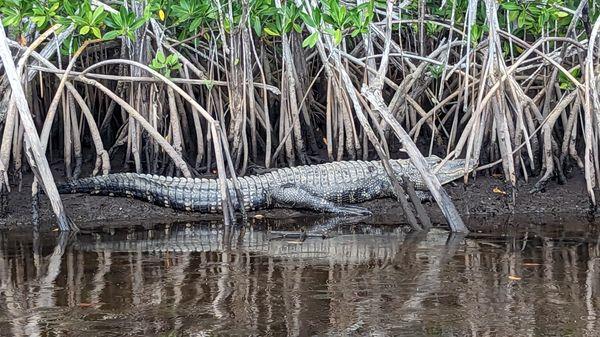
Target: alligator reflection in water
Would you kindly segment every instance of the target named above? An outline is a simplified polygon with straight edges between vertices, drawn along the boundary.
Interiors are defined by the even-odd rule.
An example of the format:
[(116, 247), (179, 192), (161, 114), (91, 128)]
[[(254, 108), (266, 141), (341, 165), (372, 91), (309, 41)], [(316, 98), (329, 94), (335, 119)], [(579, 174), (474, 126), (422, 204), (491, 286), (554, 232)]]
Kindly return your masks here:
[(422, 335), (460, 336), (597, 335), (599, 303), (598, 259), (600, 252), (597, 239), (578, 239), (584, 234), (559, 231), (543, 233), (511, 233), (502, 237), (459, 238), (449, 240), (443, 231), (417, 235), (389, 227), (366, 227), (366, 233), (343, 230), (330, 239), (308, 238), (303, 242), (284, 240), (268, 240), (268, 232), (249, 229), (224, 233), (213, 225), (159, 226), (147, 231), (113, 230), (70, 239), (66, 236), (30, 240), (27, 235), (0, 234), (0, 335), (165, 335), (170, 333), (193, 334), (257, 335), (370, 334), (415, 336)]
[[(291, 240), (275, 237), (269, 231), (238, 230), (227, 233), (215, 226), (186, 227), (170, 229), (160, 231), (154, 230), (126, 234), (121, 233), (106, 235), (96, 235), (94, 240), (79, 242), (75, 244), (75, 249), (84, 251), (101, 252), (105, 251), (118, 252), (198, 252), (248, 254), (253, 257), (264, 256), (279, 258), (312, 259), (309, 263), (314, 264), (321, 260), (333, 263), (344, 264), (350, 263), (355, 264), (377, 261), (385, 262), (391, 256), (395, 255), (406, 235), (400, 227), (384, 233), (381, 228), (366, 226), (360, 229), (362, 236), (348, 235), (350, 232), (341, 228), (328, 239), (312, 236), (302, 240)], [(442, 232), (442, 239), (447, 236), (447, 232)]]

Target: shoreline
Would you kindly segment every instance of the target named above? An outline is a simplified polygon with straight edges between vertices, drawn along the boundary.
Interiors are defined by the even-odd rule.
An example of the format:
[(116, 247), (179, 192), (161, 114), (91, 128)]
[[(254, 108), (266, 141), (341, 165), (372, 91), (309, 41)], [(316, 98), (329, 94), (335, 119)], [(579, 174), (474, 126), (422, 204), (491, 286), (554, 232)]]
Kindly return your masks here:
[[(537, 180), (531, 178), (529, 182), (522, 182), (514, 191), (514, 200), (510, 186), (499, 179), (485, 176), (471, 179), (466, 186), (462, 181), (444, 186), (451, 197), (457, 209), (471, 230), (488, 229), (500, 226), (563, 221), (589, 222), (593, 220), (583, 174), (577, 172), (562, 186), (553, 181), (549, 182), (545, 192), (530, 194), (529, 191)], [(82, 194), (61, 195), (68, 215), (80, 228), (85, 229), (117, 224), (123, 227), (156, 223), (211, 221), (218, 222), (221, 218), (221, 214), (204, 214), (174, 210), (158, 206), (142, 201), (119, 197), (97, 196)], [(8, 196), (8, 205), (7, 214), (0, 218), (0, 230), (24, 230), (31, 229), (31, 213), (30, 176), (25, 176), (21, 191), (13, 190)], [(398, 202), (392, 199), (378, 199), (359, 204), (371, 210), (373, 215), (360, 222), (369, 224), (388, 225), (397, 225), (406, 223), (403, 212)], [(324, 216), (313, 212), (289, 209), (273, 209), (247, 213), (249, 219), (272, 221), (273, 220), (307, 219)], [(52, 230), (54, 226), (54, 217), (47, 200), (42, 196), (39, 213), (40, 230)], [(446, 222), (435, 202), (427, 202), (425, 206), (433, 224), (444, 225)]]

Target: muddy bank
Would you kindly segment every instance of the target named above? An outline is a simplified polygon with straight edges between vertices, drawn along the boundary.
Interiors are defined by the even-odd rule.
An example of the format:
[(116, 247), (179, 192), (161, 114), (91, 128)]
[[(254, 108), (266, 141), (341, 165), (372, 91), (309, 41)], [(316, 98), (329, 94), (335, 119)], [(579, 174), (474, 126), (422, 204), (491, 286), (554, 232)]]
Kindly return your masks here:
[[(567, 184), (561, 186), (551, 181), (545, 192), (533, 194), (528, 193), (536, 181), (524, 182), (514, 191), (500, 179), (492, 177), (479, 177), (470, 180), (467, 186), (461, 182), (445, 186), (457, 208), (472, 229), (502, 226), (509, 224), (542, 224), (548, 222), (586, 222), (590, 220), (590, 208), (583, 175), (577, 174), (568, 180)], [(150, 223), (190, 221), (219, 221), (220, 215), (211, 215), (176, 211), (133, 199), (79, 194), (77, 195), (63, 195), (63, 201), (70, 217), (81, 228), (99, 227), (106, 224), (139, 225)], [(30, 191), (31, 177), (25, 177), (22, 190), (18, 192), (15, 187), (8, 197), (8, 212), (0, 220), (0, 229), (25, 229), (31, 227), (31, 200)], [(403, 213), (398, 203), (390, 199), (369, 201), (361, 205), (373, 210), (373, 216), (363, 221), (372, 224), (396, 224), (404, 222)], [(316, 216), (309, 212), (284, 209), (278, 209), (248, 213), (252, 219), (294, 219), (298, 220)], [(48, 202), (44, 199), (41, 204), (40, 216), (42, 228), (48, 229), (54, 226), (54, 217)], [(435, 203), (427, 203), (426, 207), (434, 223), (442, 225), (446, 222)]]

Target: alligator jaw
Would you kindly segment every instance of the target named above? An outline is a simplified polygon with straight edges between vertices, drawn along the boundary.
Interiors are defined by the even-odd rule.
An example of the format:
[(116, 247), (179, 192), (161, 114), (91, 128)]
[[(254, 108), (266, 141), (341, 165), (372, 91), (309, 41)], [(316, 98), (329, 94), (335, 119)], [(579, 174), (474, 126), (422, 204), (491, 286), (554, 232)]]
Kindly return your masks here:
[(466, 160), (462, 159), (448, 160), (441, 168), (437, 169), (436, 175), (439, 181), (442, 185), (446, 184), (466, 175), (474, 169), (476, 165), (476, 160), (471, 160), (467, 168), (466, 165)]

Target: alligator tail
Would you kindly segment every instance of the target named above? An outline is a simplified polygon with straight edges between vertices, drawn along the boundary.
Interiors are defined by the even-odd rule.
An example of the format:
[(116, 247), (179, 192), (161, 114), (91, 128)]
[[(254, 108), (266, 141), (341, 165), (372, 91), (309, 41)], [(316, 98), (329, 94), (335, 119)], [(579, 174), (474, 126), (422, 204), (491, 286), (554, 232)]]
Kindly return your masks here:
[(86, 178), (70, 181), (57, 186), (59, 193), (63, 194), (74, 193), (86, 193), (99, 195), (120, 196), (129, 197), (154, 203), (162, 206), (171, 207), (177, 203), (170, 196), (169, 189), (163, 187), (159, 181), (153, 179), (152, 175), (129, 173), (120, 173)]
[[(63, 194), (76, 193), (106, 194), (123, 195), (129, 195), (135, 185), (142, 187), (141, 184), (135, 184), (135, 180), (140, 179), (145, 180), (143, 175), (139, 175), (127, 173), (92, 177), (74, 180), (61, 184), (57, 186), (59, 193)], [(145, 191), (137, 191), (141, 193)], [(146, 186), (144, 189), (148, 189)]]
[(213, 213), (221, 211), (220, 198), (216, 181), (212, 179), (196, 179), (176, 178), (134, 173), (120, 173), (81, 179), (67, 182), (58, 186), (59, 193), (63, 194), (74, 193), (85, 193), (115, 196), (124, 196), (146, 201), (162, 206), (180, 210), (197, 211), (205, 213)]

